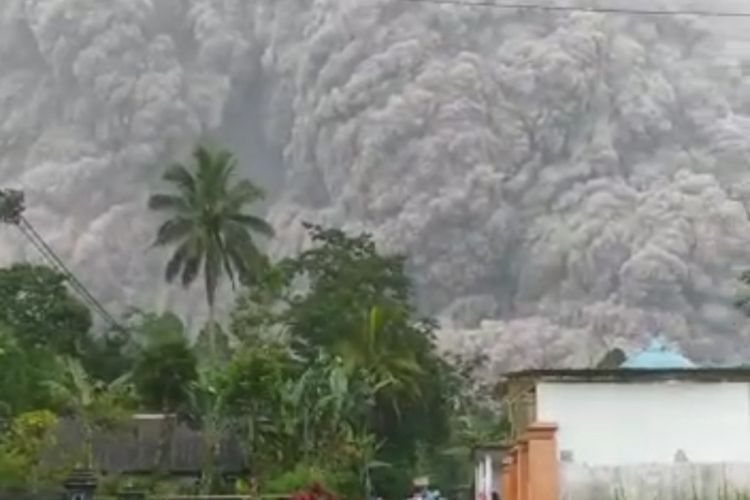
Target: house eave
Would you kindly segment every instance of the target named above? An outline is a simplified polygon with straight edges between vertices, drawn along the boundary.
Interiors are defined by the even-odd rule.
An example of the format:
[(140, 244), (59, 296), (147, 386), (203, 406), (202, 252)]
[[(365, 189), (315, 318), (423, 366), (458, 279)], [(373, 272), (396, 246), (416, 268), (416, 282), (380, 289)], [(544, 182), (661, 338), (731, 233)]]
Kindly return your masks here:
[(525, 370), (507, 373), (504, 378), (508, 381), (532, 380), (538, 382), (577, 383), (631, 383), (666, 382), (670, 381), (679, 382), (709, 383), (728, 382), (750, 382), (750, 368), (742, 367), (733, 367), (729, 368), (686, 368), (664, 369), (540, 369)]

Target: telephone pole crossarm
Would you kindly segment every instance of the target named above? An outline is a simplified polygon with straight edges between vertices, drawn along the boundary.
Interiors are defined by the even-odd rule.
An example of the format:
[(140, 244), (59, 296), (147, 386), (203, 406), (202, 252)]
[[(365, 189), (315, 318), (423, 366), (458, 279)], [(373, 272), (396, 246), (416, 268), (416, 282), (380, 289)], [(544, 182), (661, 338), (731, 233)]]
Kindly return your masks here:
[(24, 193), (20, 190), (8, 189), (0, 189), (0, 223), (16, 225), (20, 224), (25, 207), (24, 201), (25, 201)]

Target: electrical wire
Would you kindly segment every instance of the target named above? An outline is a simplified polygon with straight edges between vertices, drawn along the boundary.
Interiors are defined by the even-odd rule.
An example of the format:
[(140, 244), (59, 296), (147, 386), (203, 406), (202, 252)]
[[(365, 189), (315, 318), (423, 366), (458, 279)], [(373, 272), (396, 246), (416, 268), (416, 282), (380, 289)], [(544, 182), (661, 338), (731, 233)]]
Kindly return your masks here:
[(547, 5), (527, 3), (503, 3), (484, 0), (467, 1), (461, 0), (399, 0), (406, 3), (413, 3), (467, 7), (491, 8), (511, 10), (532, 10), (548, 12), (580, 12), (645, 16), (676, 16), (680, 15), (704, 17), (735, 18), (750, 18), (750, 12), (715, 11), (692, 9), (667, 10), (649, 9), (634, 9), (594, 6), (590, 7), (563, 5)]
[[(96, 313), (100, 316), (114, 329), (119, 330), (124, 329), (101, 303), (74, 274), (65, 264), (28, 220), (21, 214), (16, 223), (12, 224), (18, 229), (42, 256), (52, 268), (61, 273), (66, 279), (69, 285), (78, 296)], [(5, 197), (6, 193), (0, 189), (0, 197)]]
[(119, 329), (121, 328), (117, 321), (65, 264), (25, 217), (21, 216), (18, 228), (52, 266), (60, 272), (67, 278), (70, 285), (89, 306), (114, 328)]

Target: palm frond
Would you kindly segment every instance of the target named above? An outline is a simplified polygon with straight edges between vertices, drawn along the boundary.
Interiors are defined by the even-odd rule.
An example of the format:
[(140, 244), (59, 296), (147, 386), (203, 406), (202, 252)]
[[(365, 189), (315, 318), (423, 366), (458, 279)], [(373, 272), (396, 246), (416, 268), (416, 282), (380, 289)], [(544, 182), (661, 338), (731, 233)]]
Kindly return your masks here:
[(230, 252), (226, 245), (225, 238), (219, 238), (220, 252), (220, 260), (226, 274), (230, 281), (233, 290), (235, 289), (236, 285), (234, 265), (231, 257), (230, 256)]
[(373, 392), (377, 393), (386, 388), (392, 385), (393, 385), (393, 379), (391, 378), (387, 378), (377, 382), (373, 387)]
[(414, 375), (424, 374), (424, 370), (413, 356), (406, 356), (401, 357), (395, 357), (390, 360), (391, 364), (396, 368), (402, 372), (407, 374)]
[(186, 259), (183, 268), (181, 278), (182, 286), (187, 287), (194, 282), (200, 271), (201, 265), (203, 261), (205, 252), (202, 245), (197, 244), (193, 246), (193, 250)]
[(237, 211), (244, 206), (265, 199), (265, 191), (247, 178), (236, 183), (233, 187), (228, 190), (227, 197), (227, 205), (233, 210)]
[(186, 167), (180, 164), (173, 164), (168, 168), (163, 176), (163, 179), (174, 184), (182, 191), (187, 194), (194, 193), (195, 191), (195, 179)]
[(236, 274), (240, 280), (244, 284), (252, 283), (254, 279), (261, 274), (262, 270), (267, 264), (266, 256), (259, 251), (249, 234), (241, 234), (243, 229), (237, 225), (232, 225), (223, 231), (223, 237), (222, 241), (223, 249), (223, 256), (225, 269), (234, 287), (234, 279)]
[(185, 199), (177, 195), (167, 194), (153, 194), (148, 201), (148, 207), (152, 210), (170, 210), (178, 212), (186, 212), (189, 210), (189, 206)]
[(203, 145), (199, 145), (194, 149), (193, 154), (197, 167), (198, 173), (200, 175), (205, 175), (206, 173), (211, 167), (213, 163), (212, 159), (211, 150), (207, 146)]
[(167, 264), (165, 271), (165, 278), (168, 283), (171, 283), (181, 270), (188, 256), (192, 253), (194, 253), (193, 247), (195, 239), (191, 238), (182, 243), (173, 254)]
[(51, 395), (55, 398), (63, 400), (67, 406), (81, 410), (90, 405), (94, 397), (95, 388), (92, 384), (85, 370), (79, 361), (73, 358), (66, 357), (62, 359), (64, 381), (49, 380), (43, 383), (50, 391)]
[(227, 251), (239, 275), (246, 279), (250, 270), (250, 265), (253, 261), (259, 259), (260, 254), (248, 230), (240, 224), (233, 221), (228, 221), (224, 226), (224, 243)]
[(229, 219), (257, 233), (270, 238), (274, 236), (275, 232), (272, 226), (266, 221), (260, 217), (248, 214), (237, 213), (229, 216)]
[(109, 384), (109, 388), (114, 389), (120, 389), (126, 386), (132, 382), (133, 374), (129, 372), (127, 372), (116, 379)]
[(304, 372), (300, 378), (292, 384), (291, 390), (284, 391), (285, 395), (290, 399), (288, 400), (296, 405), (299, 405), (302, 401), (306, 390), (310, 382), (310, 378), (312, 377), (312, 372), (309, 370)]
[(170, 244), (188, 235), (194, 228), (194, 221), (185, 218), (179, 217), (177, 218), (169, 219), (161, 225), (157, 231), (157, 236), (153, 246), (162, 246)]
[(235, 170), (237, 162), (236, 157), (232, 153), (227, 150), (219, 150), (214, 157), (214, 163), (217, 169), (217, 183), (224, 188), (228, 185), (231, 178)]

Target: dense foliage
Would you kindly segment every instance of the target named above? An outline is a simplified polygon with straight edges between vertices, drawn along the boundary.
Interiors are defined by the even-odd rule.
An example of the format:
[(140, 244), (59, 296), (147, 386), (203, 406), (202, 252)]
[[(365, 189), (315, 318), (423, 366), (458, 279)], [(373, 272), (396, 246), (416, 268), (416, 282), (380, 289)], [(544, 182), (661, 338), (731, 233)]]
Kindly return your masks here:
[[(369, 234), (350, 235), (335, 228), (306, 225), (312, 245), (306, 251), (273, 264), (252, 244), (249, 233), (239, 236), (240, 225), (270, 235), (260, 219), (238, 210), (260, 192), (244, 181), (228, 186), (233, 164), (231, 154), (198, 148), (194, 173), (186, 166), (172, 167), (164, 178), (176, 185), (180, 195), (154, 195), (150, 207), (170, 210), (174, 217), (159, 227), (157, 243), (178, 245), (167, 266), (167, 280), (181, 273), (187, 286), (202, 272), (207, 296), (212, 308), (221, 271), (241, 286), (226, 330), (211, 316), (202, 332), (222, 333), (222, 356), (217, 356), (216, 343), (188, 332), (182, 320), (172, 313), (130, 312), (112, 332), (93, 328), (89, 312), (65, 286), (65, 277), (46, 267), (19, 265), (0, 271), (0, 298), (8, 305), (0, 316), (0, 392), (5, 425), (0, 440), (0, 488), (36, 487), (57, 477), (50, 472), (24, 476), (19, 470), (43, 470), (44, 440), (53, 434), (58, 419), (74, 420), (82, 430), (81, 448), (69, 465), (96, 467), (94, 435), (114, 429), (136, 411), (163, 414), (152, 471), (164, 480), (169, 448), (181, 420), (199, 431), (203, 441), (202, 474), (197, 489), (204, 493), (241, 491), (293, 494), (300, 498), (362, 497), (375, 493), (392, 497), (405, 494), (415, 474), (429, 474), (446, 488), (467, 482), (468, 447), (499, 430), (468, 370), (440, 357), (435, 347), (433, 322), (418, 315), (403, 256), (382, 254)], [(226, 438), (239, 443), (250, 474), (231, 484), (222, 477), (218, 459)], [(18, 435), (34, 431), (38, 437), (19, 447)]]
[(86, 334), (91, 326), (91, 316), (86, 307), (69, 295), (65, 286), (67, 278), (62, 274), (46, 267), (27, 264), (18, 264), (6, 269), (0, 269), (0, 323), (16, 331), (16, 339), (26, 347), (34, 349), (43, 347), (58, 353), (72, 355), (79, 354), (86, 339)]

